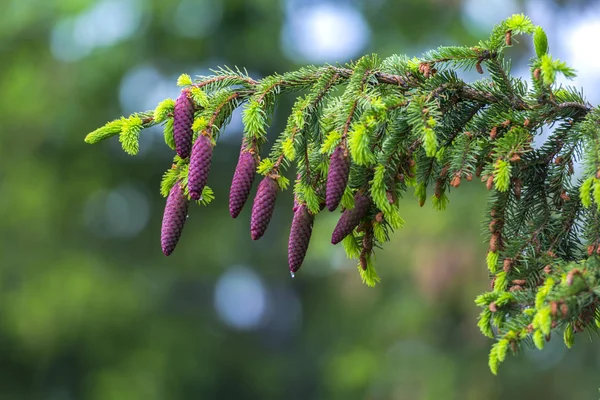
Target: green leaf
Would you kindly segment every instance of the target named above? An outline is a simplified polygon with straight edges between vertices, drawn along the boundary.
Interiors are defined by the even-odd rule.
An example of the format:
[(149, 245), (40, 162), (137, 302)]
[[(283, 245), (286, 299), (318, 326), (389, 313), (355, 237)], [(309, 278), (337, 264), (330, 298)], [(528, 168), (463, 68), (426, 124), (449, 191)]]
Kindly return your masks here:
[(592, 186), (593, 188), (595, 182), (595, 178), (593, 177), (588, 177), (581, 186), (580, 189), (580, 199), (582, 204), (585, 208), (589, 208), (590, 207), (592, 202), (591, 200)]
[(384, 227), (383, 227), (382, 223), (376, 222), (373, 225), (373, 230), (374, 236), (377, 241), (381, 243), (387, 242), (387, 238)]
[(554, 279), (550, 277), (548, 278), (547, 278), (543, 285), (539, 287), (537, 293), (536, 292), (535, 304), (535, 308), (540, 309), (542, 308), (544, 303), (546, 300), (546, 298), (552, 289), (555, 283)]
[(427, 195), (426, 189), (426, 185), (423, 183), (421, 183), (414, 187), (416, 188), (415, 189), (414, 194), (417, 198), (420, 206), (423, 206), (426, 201)]
[(497, 346), (493, 345), (490, 350), (490, 351), (488, 359), (488, 365), (490, 369), (491, 372), (495, 375), (497, 375), (498, 369), (500, 362), (498, 358), (497, 351)]
[(154, 111), (153, 117), (156, 123), (161, 123), (165, 121), (169, 116), (169, 114), (172, 114), (174, 110), (175, 102), (173, 99), (167, 98), (159, 103)]
[(361, 252), (361, 248), (354, 234), (349, 234), (342, 240), (342, 244), (345, 250), (346, 254), (348, 258), (353, 259), (358, 258)]
[(160, 192), (163, 197), (168, 197), (169, 193), (172, 188), (178, 181), (180, 176), (180, 172), (179, 168), (170, 168), (164, 173), (161, 181)]
[(422, 131), (422, 139), (423, 145), (422, 145), (425, 150), (427, 156), (432, 157), (436, 156), (438, 144), (437, 137), (434, 130), (428, 127), (424, 127)]
[(190, 75), (184, 73), (179, 76), (177, 80), (177, 86), (182, 87), (189, 86), (193, 84), (193, 82), (190, 76)]
[(354, 194), (352, 190), (349, 186), (346, 186), (344, 193), (341, 200), (341, 204), (344, 209), (353, 209), (354, 207)]
[(545, 340), (544, 335), (541, 330), (535, 330), (532, 336), (533, 341), (535, 345), (539, 350), (543, 350), (545, 344)]
[(483, 335), (489, 338), (494, 338), (494, 334), (491, 325), (492, 312), (486, 307), (479, 315), (478, 326)]
[(530, 18), (522, 14), (514, 14), (505, 21), (506, 29), (511, 31), (515, 34), (530, 34), (534, 33), (535, 27)]
[(139, 134), (143, 127), (142, 121), (140, 117), (134, 114), (128, 118), (122, 118), (122, 130), (120, 136), (120, 141), (122, 145), (123, 150), (127, 153), (131, 155), (136, 155), (139, 151)]
[(257, 168), (257, 173), (262, 175), (266, 175), (271, 172), (274, 166), (274, 162), (269, 158), (264, 158), (260, 163)]
[(198, 200), (198, 203), (205, 206), (209, 205), (214, 199), (215, 198), (213, 190), (208, 186), (204, 186), (201, 196), (200, 200)]
[(202, 107), (205, 108), (209, 107), (210, 105), (209, 99), (206, 93), (200, 88), (196, 87), (192, 87), (190, 91), (192, 100), (194, 101), (194, 103), (198, 104)]
[(559, 60), (554, 60), (549, 54), (545, 54), (540, 57), (540, 67), (543, 80), (544, 84), (548, 85), (552, 85), (555, 81), (557, 73), (561, 73), (566, 77), (570, 79), (576, 76), (575, 70), (568, 66), (566, 63)]
[(496, 274), (496, 278), (494, 282), (494, 286), (493, 290), (496, 292), (501, 292), (505, 291), (508, 284), (508, 283), (505, 271), (501, 271)]
[(320, 152), (323, 154), (327, 154), (328, 155), (332, 153), (335, 148), (338, 144), (341, 138), (341, 134), (336, 131), (332, 131), (327, 134), (327, 135), (325, 139), (322, 144)]
[(366, 257), (367, 265), (367, 269), (364, 271), (360, 262), (358, 264), (358, 269), (363, 283), (370, 287), (374, 287), (378, 283), (380, 282), (380, 278), (375, 270), (371, 255)]
[(541, 26), (536, 26), (533, 36), (533, 40), (536, 53), (539, 59), (547, 53), (549, 49), (547, 36), (544, 30)]
[(565, 329), (563, 337), (566, 347), (570, 349), (573, 346), (574, 342), (574, 332), (572, 323), (568, 323)]
[(593, 198), (595, 203), (596, 203), (598, 210), (600, 210), (600, 180), (594, 177), (593, 182)]
[(370, 148), (370, 138), (369, 131), (365, 125), (361, 123), (353, 124), (353, 128), (348, 135), (348, 144), (351, 155), (356, 164), (366, 166), (370, 165), (375, 163), (376, 159)]
[(490, 251), (487, 254), (486, 258), (486, 262), (488, 269), (491, 273), (496, 273), (497, 269), (497, 265), (499, 257), (499, 253)]
[(122, 129), (124, 121), (123, 119), (119, 119), (110, 122), (88, 134), (85, 138), (85, 142), (89, 144), (95, 144), (103, 140), (113, 136), (120, 133)]
[(195, 118), (193, 123), (192, 126), (192, 130), (195, 134), (196, 133), (200, 132), (208, 127), (208, 122), (204, 116), (200, 116), (196, 118)]
[(293, 142), (292, 138), (287, 138), (289, 139), (284, 140), (282, 144), (282, 148), (285, 159), (286, 158), (290, 161), (294, 161), (296, 153), (295, 152), (294, 142)]
[(288, 178), (283, 175), (279, 175), (277, 179), (278, 184), (281, 190), (285, 190), (288, 188), (290, 181)]
[(168, 118), (164, 124), (163, 131), (165, 143), (174, 151), (176, 147), (174, 139), (174, 119), (172, 118)]
[(496, 190), (500, 192), (505, 192), (509, 189), (510, 185), (511, 170), (512, 168), (510, 162), (500, 159), (495, 162), (494, 168), (494, 182)]
[(434, 195), (432, 197), (432, 205), (435, 210), (439, 211), (443, 211), (446, 209), (447, 205), (450, 202), (447, 196), (444, 192), (442, 193), (441, 193), (439, 197), (438, 197)]

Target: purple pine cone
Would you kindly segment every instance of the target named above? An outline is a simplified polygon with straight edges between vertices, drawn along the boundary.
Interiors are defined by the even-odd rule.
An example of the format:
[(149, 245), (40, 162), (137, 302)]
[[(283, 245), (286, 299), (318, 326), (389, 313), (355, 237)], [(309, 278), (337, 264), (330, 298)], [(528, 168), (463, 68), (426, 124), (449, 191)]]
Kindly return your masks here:
[(336, 244), (340, 242), (358, 226), (362, 219), (366, 216), (370, 206), (370, 200), (367, 196), (357, 193), (354, 198), (355, 202), (355, 207), (352, 209), (346, 209), (342, 214), (332, 234), (332, 244)]
[(186, 158), (190, 155), (190, 151), (192, 146), (192, 126), (194, 118), (194, 105), (192, 100), (187, 95), (187, 91), (183, 91), (176, 101), (173, 114), (174, 118), (173, 123), (173, 132), (176, 149), (177, 154), (182, 158)]
[(180, 238), (187, 216), (189, 202), (179, 182), (177, 182), (172, 188), (168, 196), (163, 216), (161, 232), (161, 245), (163, 253), (167, 256), (173, 252)]
[(248, 198), (254, 179), (256, 167), (256, 160), (252, 153), (247, 151), (242, 147), (231, 185), (229, 199), (229, 211), (232, 218), (236, 218), (240, 213)]
[(192, 152), (189, 165), (188, 180), (188, 186), (191, 199), (198, 200), (201, 198), (202, 192), (207, 182), (211, 164), (212, 152), (213, 147), (210, 139), (204, 135), (200, 135), (192, 148)]
[(288, 260), (289, 268), (292, 273), (296, 272), (301, 266), (306, 254), (308, 248), (313, 226), (314, 217), (308, 210), (305, 204), (301, 204), (295, 210), (290, 233), (288, 245)]
[(253, 240), (257, 240), (262, 237), (270, 221), (272, 216), (279, 187), (277, 182), (267, 175), (261, 182), (257, 190), (253, 205), (251, 219), (251, 236)]
[(344, 193), (348, 181), (350, 169), (350, 161), (344, 149), (339, 145), (334, 151), (331, 156), (326, 188), (326, 205), (329, 211), (334, 211), (338, 206)]

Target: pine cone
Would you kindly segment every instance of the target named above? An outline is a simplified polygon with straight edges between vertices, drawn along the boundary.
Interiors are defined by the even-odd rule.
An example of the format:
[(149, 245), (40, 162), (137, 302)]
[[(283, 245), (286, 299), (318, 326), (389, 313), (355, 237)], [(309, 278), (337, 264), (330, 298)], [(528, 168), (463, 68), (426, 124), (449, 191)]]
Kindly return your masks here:
[(189, 165), (188, 180), (188, 186), (191, 198), (195, 200), (199, 200), (202, 194), (203, 189), (206, 185), (211, 165), (212, 151), (212, 144), (210, 138), (200, 134), (192, 149), (192, 152)]
[(163, 216), (161, 232), (161, 245), (163, 253), (168, 256), (173, 252), (181, 235), (187, 216), (189, 202), (179, 182), (172, 187), (172, 188), (168, 196)]
[(254, 179), (256, 167), (256, 160), (254, 155), (242, 147), (232, 181), (229, 198), (229, 211), (232, 218), (236, 218), (240, 213), (248, 198)]
[(333, 232), (331, 241), (333, 245), (340, 242), (358, 226), (362, 219), (366, 216), (370, 206), (370, 200), (367, 196), (357, 193), (355, 196), (355, 207), (352, 209), (346, 209), (342, 214)]
[(194, 118), (194, 106), (193, 101), (187, 96), (187, 91), (183, 91), (177, 99), (175, 103), (173, 114), (174, 118), (173, 123), (173, 132), (176, 149), (177, 154), (182, 158), (186, 158), (190, 155), (190, 151), (192, 146), (192, 126)]
[(344, 150), (340, 145), (334, 151), (331, 156), (326, 188), (326, 205), (329, 211), (334, 211), (338, 206), (344, 193), (348, 180), (350, 169), (350, 162)]
[(305, 257), (309, 244), (313, 226), (314, 217), (308, 210), (305, 204), (301, 204), (296, 208), (292, 222), (288, 245), (288, 261), (290, 272), (295, 273), (300, 268)]
[(279, 187), (276, 181), (267, 175), (261, 182), (257, 190), (253, 205), (251, 219), (251, 236), (253, 240), (257, 240), (262, 237), (270, 221), (272, 216)]

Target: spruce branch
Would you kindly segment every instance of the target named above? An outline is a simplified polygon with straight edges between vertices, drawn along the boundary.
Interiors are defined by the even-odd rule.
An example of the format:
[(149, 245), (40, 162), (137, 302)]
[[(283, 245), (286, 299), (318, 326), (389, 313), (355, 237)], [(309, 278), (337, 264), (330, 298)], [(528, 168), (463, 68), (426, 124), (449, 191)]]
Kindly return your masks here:
[[(497, 341), (491, 347), (489, 366), (494, 375), (509, 351), (515, 353), (528, 344), (541, 349), (552, 334), (562, 334), (568, 348), (573, 345), (578, 333), (600, 327), (600, 108), (591, 106), (580, 91), (555, 84), (557, 73), (572, 78), (576, 70), (551, 56), (545, 31), (520, 13), (496, 25), (489, 38), (473, 46), (438, 47), (417, 59), (395, 54), (383, 60), (372, 54), (345, 65), (307, 66), (295, 71), (254, 79), (243, 70), (222, 67), (196, 79), (184, 74), (177, 80), (183, 95), (176, 101), (167, 98), (152, 112), (136, 113), (111, 122), (87, 135), (85, 141), (92, 144), (118, 134), (125, 151), (133, 155), (139, 150), (139, 136), (144, 128), (163, 123), (166, 145), (179, 150), (161, 183), (161, 192), (167, 199), (163, 230), (163, 252), (171, 255), (182, 231), (190, 197), (205, 205), (215, 197), (207, 183), (213, 151), (235, 108), (243, 107), (244, 134), (229, 199), (229, 212), (235, 219), (249, 197), (255, 174), (263, 175), (253, 206), (251, 238), (260, 239), (271, 219), (278, 191), (290, 186), (286, 171), (295, 166), (293, 222), (288, 244), (290, 272), (298, 272), (308, 249), (313, 225), (324, 208), (341, 214), (332, 236), (332, 244), (341, 242), (349, 258), (356, 259), (360, 278), (371, 287), (381, 280), (375, 269), (375, 249), (382, 249), (395, 229), (403, 227), (401, 200), (411, 190), (422, 207), (430, 190), (432, 207), (443, 211), (448, 205), (450, 191), (459, 187), (463, 181), (479, 177), (490, 193), (483, 237), (489, 242), (486, 262), (493, 289), (478, 296), (475, 302), (482, 310), (477, 324), (483, 334)], [(513, 76), (505, 52), (518, 35), (531, 35), (536, 53), (530, 60), (531, 87), (521, 78)], [(262, 148), (267, 144), (269, 125), (280, 96), (292, 93), (297, 97), (285, 127), (273, 141), (268, 155), (261, 159)], [(458, 72), (474, 68), (484, 76), (469, 83), (459, 78)], [(545, 127), (553, 131), (539, 148), (531, 144)], [(575, 164), (584, 165), (582, 178), (574, 178)]]

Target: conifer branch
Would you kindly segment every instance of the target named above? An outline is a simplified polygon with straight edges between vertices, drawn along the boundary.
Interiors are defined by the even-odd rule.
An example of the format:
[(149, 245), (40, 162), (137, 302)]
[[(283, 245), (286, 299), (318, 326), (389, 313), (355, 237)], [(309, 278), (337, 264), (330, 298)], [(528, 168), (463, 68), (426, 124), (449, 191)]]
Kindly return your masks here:
[[(278, 191), (289, 187), (288, 167), (295, 166), (293, 221), (288, 248), (289, 269), (297, 274), (308, 248), (313, 225), (320, 211), (341, 209), (340, 219), (332, 235), (332, 243), (342, 243), (348, 256), (356, 260), (360, 278), (370, 287), (380, 281), (374, 265), (374, 250), (383, 248), (395, 229), (403, 227), (401, 200), (411, 190), (422, 207), (427, 201), (427, 189), (432, 190), (431, 203), (438, 211), (447, 208), (450, 190), (459, 188), (462, 180), (480, 176), (490, 194), (486, 219), (488, 248), (486, 260), (493, 289), (477, 297), (476, 304), (482, 308), (478, 325), (484, 335), (497, 340), (490, 351), (489, 366), (494, 374), (510, 349), (514, 353), (529, 342), (541, 349), (551, 334), (562, 331), (566, 346), (571, 347), (578, 332), (600, 328), (600, 108), (591, 106), (577, 89), (555, 85), (557, 73), (571, 79), (575, 71), (564, 62), (551, 57), (545, 32), (519, 13), (496, 25), (489, 38), (474, 47), (440, 47), (414, 59), (398, 55), (381, 60), (373, 54), (342, 66), (310, 66), (256, 80), (237, 69), (221, 68), (195, 80), (184, 74), (177, 80), (183, 91), (177, 100), (166, 99), (152, 112), (143, 112), (113, 121), (87, 135), (85, 141), (92, 144), (118, 134), (125, 152), (137, 154), (142, 129), (163, 123), (166, 143), (177, 152), (161, 183), (161, 193), (168, 198), (162, 229), (163, 252), (171, 254), (181, 233), (190, 197), (206, 205), (215, 197), (207, 185), (213, 150), (234, 109), (243, 105), (244, 136), (230, 191), (230, 215), (237, 217), (248, 198), (256, 172), (263, 176), (252, 206), (251, 238), (260, 239), (271, 220)], [(532, 35), (536, 54), (529, 63), (533, 86), (510, 74), (510, 64), (504, 53), (516, 35)], [(284, 130), (277, 135), (266, 158), (260, 155), (279, 96), (294, 92), (297, 97)], [(482, 79), (468, 83), (458, 78), (457, 71), (474, 69), (483, 74)], [(545, 126), (554, 130), (539, 149), (530, 144)], [(574, 180), (574, 165), (584, 163), (583, 178)]]

